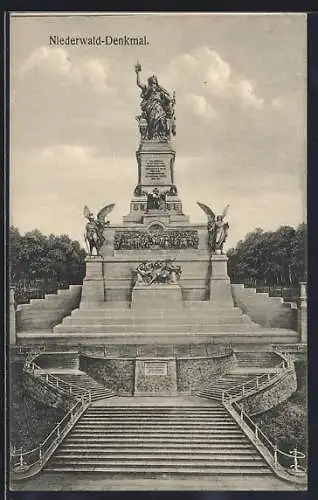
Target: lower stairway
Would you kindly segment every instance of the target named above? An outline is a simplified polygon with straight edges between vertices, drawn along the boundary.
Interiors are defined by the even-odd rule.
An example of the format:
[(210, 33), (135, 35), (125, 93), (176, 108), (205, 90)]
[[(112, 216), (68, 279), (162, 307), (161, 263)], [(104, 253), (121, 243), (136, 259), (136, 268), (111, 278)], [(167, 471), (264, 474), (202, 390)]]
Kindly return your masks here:
[(55, 452), (45, 467), (45, 472), (93, 472), (113, 474), (136, 474), (146, 477), (189, 474), (196, 475), (219, 475), (234, 476), (243, 475), (256, 477), (273, 476), (273, 472), (223, 406), (211, 401), (208, 406), (113, 406), (109, 405), (89, 407)]
[(248, 381), (252, 378), (250, 374), (229, 374), (231, 373), (221, 376), (217, 376), (211, 379), (207, 385), (203, 386), (201, 390), (194, 392), (195, 395), (201, 397), (211, 399), (218, 401), (222, 401), (222, 392), (238, 385), (241, 385)]
[(73, 395), (81, 395), (84, 389), (88, 391), (89, 390), (91, 394), (91, 400), (96, 401), (98, 400), (112, 397), (116, 395), (115, 393), (106, 387), (96, 381), (85, 373), (78, 370), (67, 370), (69, 371), (49, 372), (55, 375), (60, 379), (72, 385), (72, 391)]

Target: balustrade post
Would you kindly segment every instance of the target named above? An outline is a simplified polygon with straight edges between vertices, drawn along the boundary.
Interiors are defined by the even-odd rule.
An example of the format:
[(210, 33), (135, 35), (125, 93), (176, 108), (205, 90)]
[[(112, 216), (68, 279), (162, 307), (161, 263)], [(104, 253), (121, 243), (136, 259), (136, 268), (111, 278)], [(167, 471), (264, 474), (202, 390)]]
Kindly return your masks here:
[(60, 424), (58, 424), (57, 427), (57, 436), (59, 439), (60, 435)]
[(256, 376), (256, 388), (260, 387), (259, 386), (259, 378), (260, 377)]
[(69, 386), (69, 393), (72, 394), (72, 386)]
[(244, 413), (243, 410), (243, 406), (242, 405), (240, 412), (240, 418), (243, 422)]
[(107, 349), (105, 344), (103, 350), (104, 348), (104, 357), (106, 357), (107, 353)]
[(46, 383), (48, 383), (49, 379), (49, 375), (47, 373), (45, 376)]
[(257, 440), (259, 436), (258, 435), (258, 426), (259, 425), (255, 424), (255, 437)]
[(244, 397), (245, 393), (245, 387), (243, 383), (242, 390), (242, 394)]
[(269, 372), (268, 371), (267, 376), (268, 381), (270, 381), (271, 377), (271, 373)]
[(278, 448), (276, 443), (274, 446), (274, 467), (277, 468), (278, 462)]
[(58, 389), (59, 385), (59, 381), (56, 377), (56, 386)]
[(39, 450), (39, 461), (42, 461), (42, 445), (40, 445)]
[(23, 454), (22, 449), (21, 447), (19, 461), (20, 467), (23, 467), (24, 463), (23, 462)]
[(293, 451), (294, 463), (294, 468), (295, 472), (298, 472), (299, 471), (298, 464), (298, 459), (297, 454), (298, 454), (297, 450), (297, 446), (296, 445)]

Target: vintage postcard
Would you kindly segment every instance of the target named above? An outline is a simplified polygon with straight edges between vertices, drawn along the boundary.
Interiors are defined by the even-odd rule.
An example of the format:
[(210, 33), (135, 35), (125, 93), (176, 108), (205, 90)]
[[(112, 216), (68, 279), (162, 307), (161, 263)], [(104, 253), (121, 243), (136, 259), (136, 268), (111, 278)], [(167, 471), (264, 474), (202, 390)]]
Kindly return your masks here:
[(196, 491), (294, 491), (307, 489), (307, 305), (306, 232), (307, 18), (305, 14), (163, 13), (37, 13), (10, 13), (10, 262), (10, 325), (9, 462), (10, 490), (19, 491), (191, 490)]

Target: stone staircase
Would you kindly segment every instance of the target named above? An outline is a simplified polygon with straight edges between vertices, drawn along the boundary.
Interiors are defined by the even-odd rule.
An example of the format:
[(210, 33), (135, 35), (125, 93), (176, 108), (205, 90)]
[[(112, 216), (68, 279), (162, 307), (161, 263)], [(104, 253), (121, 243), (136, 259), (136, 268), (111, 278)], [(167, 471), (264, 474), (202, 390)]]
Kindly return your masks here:
[[(129, 343), (139, 343), (152, 342), (154, 335), (158, 343), (168, 341), (174, 343), (193, 341), (221, 343), (245, 343), (247, 340), (252, 343), (290, 343), (297, 342), (298, 336), (297, 331), (279, 328), (262, 328), (243, 313), (239, 307), (216, 305), (208, 301), (186, 301), (178, 308), (155, 309), (143, 308), (131, 309), (128, 302), (106, 302), (92, 308), (81, 307), (72, 311), (71, 315), (64, 318), (62, 322), (54, 327), (52, 336), (43, 334), (41, 338), (48, 343), (57, 339), (66, 344), (71, 344), (75, 342), (97, 344), (101, 342), (122, 342), (123, 337)], [(30, 336), (25, 335), (25, 339), (21, 337), (21, 342), (30, 341)], [(36, 333), (33, 333), (34, 341), (38, 340)]]
[(92, 406), (83, 415), (72, 430), (57, 449), (45, 467), (46, 472), (91, 472), (117, 474), (149, 475), (153, 476), (181, 474), (201, 475), (205, 474), (234, 476), (245, 475), (261, 476), (272, 475), (271, 470), (223, 406), (212, 402), (210, 407), (124, 406)]
[(209, 383), (200, 390), (194, 392), (195, 395), (201, 397), (218, 401), (222, 401), (222, 391), (227, 390), (235, 386), (243, 384), (251, 379), (251, 375), (245, 374), (232, 374), (231, 373), (221, 376), (217, 376), (208, 382)]
[[(65, 372), (61, 372), (57, 373), (58, 378), (73, 385), (72, 390), (73, 395), (81, 395), (83, 388), (91, 392), (91, 397), (92, 401), (96, 401), (102, 399), (109, 398), (117, 395), (112, 391), (96, 381), (85, 373), (77, 370), (76, 372), (71, 372), (67, 373)], [(73, 387), (77, 385), (77, 389)]]
[(220, 376), (217, 375), (209, 380), (208, 384), (198, 391), (195, 391), (194, 394), (200, 397), (222, 401), (222, 391), (227, 390), (238, 385), (241, 385), (247, 382), (257, 375), (263, 375), (280, 364), (281, 358), (276, 353), (269, 351), (235, 351), (236, 365), (229, 372)]

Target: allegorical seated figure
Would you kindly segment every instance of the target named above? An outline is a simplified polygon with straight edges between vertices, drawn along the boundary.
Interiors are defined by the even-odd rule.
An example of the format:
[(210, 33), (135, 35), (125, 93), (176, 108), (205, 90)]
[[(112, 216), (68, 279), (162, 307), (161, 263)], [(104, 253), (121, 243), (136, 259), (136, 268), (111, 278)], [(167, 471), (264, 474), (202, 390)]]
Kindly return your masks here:
[(135, 70), (137, 77), (137, 86), (142, 89), (141, 96), (142, 100), (141, 105), (142, 114), (137, 117), (139, 124), (142, 139), (151, 140), (167, 140), (171, 134), (175, 135), (175, 117), (174, 113), (175, 97), (174, 93), (172, 97), (164, 88), (159, 85), (157, 77), (154, 75), (148, 78), (148, 85), (142, 84), (140, 80), (141, 65), (138, 62), (135, 66)]
[(179, 278), (181, 274), (181, 267), (174, 265), (172, 259), (167, 259), (163, 261), (147, 262), (143, 262), (138, 265), (136, 269), (136, 276), (137, 274), (136, 284), (144, 284), (148, 286), (156, 283), (169, 284), (177, 284)]

